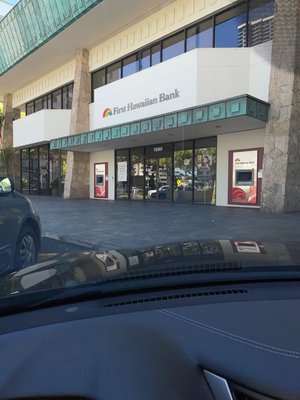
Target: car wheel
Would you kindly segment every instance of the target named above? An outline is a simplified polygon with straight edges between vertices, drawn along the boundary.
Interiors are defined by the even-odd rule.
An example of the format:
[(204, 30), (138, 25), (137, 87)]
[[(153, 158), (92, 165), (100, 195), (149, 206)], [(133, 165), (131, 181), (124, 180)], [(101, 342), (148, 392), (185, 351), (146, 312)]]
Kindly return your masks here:
[(37, 240), (36, 235), (34, 231), (31, 227), (26, 225), (22, 229), (17, 242), (15, 254), (15, 263), (16, 267), (20, 269), (24, 268), (33, 264), (37, 261)]

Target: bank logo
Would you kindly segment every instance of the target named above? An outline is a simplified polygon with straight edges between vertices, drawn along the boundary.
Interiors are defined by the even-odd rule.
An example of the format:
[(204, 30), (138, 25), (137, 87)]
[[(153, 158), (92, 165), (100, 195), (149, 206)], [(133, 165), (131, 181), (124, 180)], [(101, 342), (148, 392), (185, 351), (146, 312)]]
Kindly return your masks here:
[(106, 108), (103, 113), (103, 118), (105, 118), (109, 116), (112, 116), (113, 114), (111, 109), (110, 108)]

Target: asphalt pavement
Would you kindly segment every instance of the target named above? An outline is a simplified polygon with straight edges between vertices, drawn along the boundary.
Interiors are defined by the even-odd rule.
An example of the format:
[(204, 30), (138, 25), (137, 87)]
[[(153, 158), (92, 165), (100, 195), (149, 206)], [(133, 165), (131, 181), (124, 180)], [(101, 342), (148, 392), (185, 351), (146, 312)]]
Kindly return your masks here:
[[(75, 250), (79, 248), (96, 246), (103, 249), (120, 248), (139, 248), (185, 240), (216, 239), (257, 240), (277, 242), (282, 241), (293, 241), (300, 240), (300, 212), (281, 214), (270, 214), (262, 213), (257, 209), (221, 207), (171, 203), (157, 203), (126, 201), (111, 201), (64, 199), (57, 197), (47, 197), (29, 196), (41, 217), (43, 236), (69, 245), (62, 245), (61, 249), (66, 249), (73, 244)], [(45, 242), (44, 252), (52, 253), (50, 242)]]

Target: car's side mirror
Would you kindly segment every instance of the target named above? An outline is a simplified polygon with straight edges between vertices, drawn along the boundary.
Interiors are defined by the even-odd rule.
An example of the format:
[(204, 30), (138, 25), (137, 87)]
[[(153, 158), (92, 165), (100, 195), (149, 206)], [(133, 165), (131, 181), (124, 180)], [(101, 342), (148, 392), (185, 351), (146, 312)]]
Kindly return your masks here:
[(14, 185), (14, 183), (10, 178), (6, 177), (0, 177), (0, 195), (3, 194), (7, 194), (13, 192), (15, 188)]

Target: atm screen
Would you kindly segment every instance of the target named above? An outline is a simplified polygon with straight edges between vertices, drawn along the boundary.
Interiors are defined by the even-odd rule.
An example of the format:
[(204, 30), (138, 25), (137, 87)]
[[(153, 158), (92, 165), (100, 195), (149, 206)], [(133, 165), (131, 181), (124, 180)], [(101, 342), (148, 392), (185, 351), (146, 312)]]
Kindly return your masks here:
[(236, 173), (236, 185), (239, 186), (252, 186), (254, 183), (254, 170), (237, 170)]
[(97, 180), (97, 185), (103, 185), (103, 176), (101, 175), (102, 176), (97, 176), (96, 182)]

